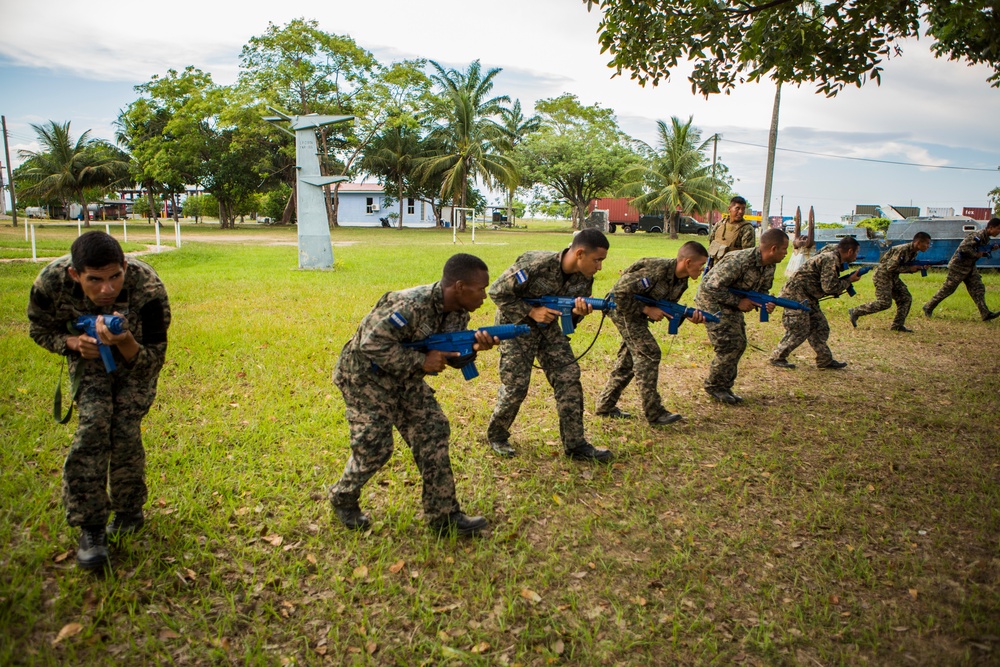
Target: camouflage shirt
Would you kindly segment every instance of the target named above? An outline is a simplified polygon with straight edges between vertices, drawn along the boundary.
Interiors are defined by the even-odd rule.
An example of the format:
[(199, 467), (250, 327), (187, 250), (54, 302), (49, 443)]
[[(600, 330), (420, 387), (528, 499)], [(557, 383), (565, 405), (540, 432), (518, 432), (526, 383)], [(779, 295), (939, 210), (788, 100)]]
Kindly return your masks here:
[(979, 258), (978, 253), (983, 246), (990, 246), (998, 241), (989, 236), (985, 228), (974, 232), (967, 235), (959, 245), (952, 257), (949, 263), (949, 268), (960, 269), (970, 269), (974, 267)]
[(372, 310), (362, 321), (353, 336), (344, 346), (334, 375), (354, 379), (363, 377), (388, 387), (401, 382), (419, 381), (426, 375), (423, 369), (425, 353), (404, 347), (401, 343), (418, 341), (436, 333), (466, 330), (470, 318), (469, 312), (464, 310), (445, 312), (443, 289), (439, 281), (432, 284), (384, 294)]
[(745, 220), (737, 226), (725, 219), (714, 226), (710, 233), (709, 256), (716, 262), (730, 252), (756, 247), (756, 232), (752, 224)]
[(588, 297), (592, 294), (593, 279), (578, 273), (567, 275), (562, 270), (561, 262), (567, 250), (559, 252), (543, 251), (530, 251), (523, 254), (489, 287), (489, 296), (497, 305), (496, 324), (528, 323), (533, 325), (535, 321), (528, 321), (528, 314), (532, 307), (522, 300), (526, 298), (536, 298), (545, 296)]
[(709, 312), (715, 312), (721, 309), (736, 310), (741, 298), (729, 292), (729, 288), (768, 293), (772, 285), (775, 271), (775, 265), (763, 265), (760, 247), (753, 248), (727, 253), (702, 280), (695, 301), (696, 307)]
[(875, 274), (887, 272), (894, 277), (898, 276), (906, 264), (915, 260), (919, 252), (914, 246), (912, 242), (891, 247), (882, 255), (875, 269)]
[(821, 252), (805, 261), (786, 283), (780, 293), (781, 297), (787, 298), (797, 301), (808, 300), (816, 303), (821, 296), (841, 294), (851, 284), (849, 280), (840, 278), (840, 273), (843, 269), (837, 244), (828, 244)]
[(688, 285), (688, 277), (679, 278), (675, 275), (677, 259), (643, 258), (634, 263), (626, 269), (613, 288), (612, 294), (618, 308), (610, 314), (614, 318), (626, 317), (632, 319), (646, 319), (643, 309), (646, 305), (632, 298), (635, 295), (642, 295), (652, 299), (677, 302), (686, 290)]
[(153, 268), (136, 258), (127, 259), (123, 288), (112, 306), (101, 308), (87, 298), (79, 284), (70, 277), (68, 270), (72, 264), (69, 254), (54, 261), (41, 270), (31, 289), (27, 313), (30, 323), (30, 335), (37, 344), (53, 353), (79, 358), (77, 354), (67, 349), (66, 339), (77, 334), (69, 326), (81, 315), (121, 313), (128, 320), (128, 327), (139, 346), (139, 353), (127, 363), (115, 347), (111, 347), (117, 364), (131, 372), (156, 375), (164, 363), (167, 346), (167, 329), (171, 320), (170, 308), (165, 288)]

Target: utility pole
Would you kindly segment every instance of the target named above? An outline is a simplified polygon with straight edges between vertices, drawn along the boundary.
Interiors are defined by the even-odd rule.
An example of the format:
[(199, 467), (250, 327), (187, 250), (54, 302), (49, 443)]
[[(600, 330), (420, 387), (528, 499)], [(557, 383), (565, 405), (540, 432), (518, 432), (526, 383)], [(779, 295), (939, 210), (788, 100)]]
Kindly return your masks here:
[[(2, 129), (3, 135), (8, 177), (8, 188), (11, 197), (12, 217), (12, 226), (17, 228), (17, 208), (15, 190), (9, 151), (8, 136), (5, 116), (0, 116), (0, 124), (2, 124)], [(2, 197), (2, 191), (0, 191), (0, 197)]]
[(711, 173), (712, 177), (712, 191), (713, 201), (711, 215), (709, 222), (710, 229), (714, 226), (715, 222), (716, 205), (715, 200), (717, 196), (716, 178), (717, 148), (719, 136), (717, 132), (713, 137), (713, 148), (712, 169)]
[(3, 163), (0, 163), (0, 216), (5, 216), (7, 212), (6, 207), (6, 199), (3, 194), (4, 186), (3, 167)]
[(780, 102), (781, 82), (780, 79), (777, 83), (769, 135), (768, 151), (766, 168), (764, 197), (761, 215), (761, 228), (762, 232), (770, 227), (770, 223), (769, 216), (774, 164), (778, 130), (778, 123)]

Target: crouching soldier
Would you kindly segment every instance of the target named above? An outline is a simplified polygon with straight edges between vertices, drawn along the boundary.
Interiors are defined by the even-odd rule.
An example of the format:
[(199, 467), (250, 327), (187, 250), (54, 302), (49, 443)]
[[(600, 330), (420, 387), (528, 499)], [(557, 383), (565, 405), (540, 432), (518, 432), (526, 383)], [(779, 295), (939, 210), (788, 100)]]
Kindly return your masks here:
[[(392, 430), (394, 426), (409, 446), (423, 481), (422, 495), (424, 515), (432, 529), (440, 533), (477, 534), (489, 525), (483, 517), (464, 515), (457, 500), (449, 453), (450, 425), (424, 376), (441, 372), (458, 353), (432, 350), (425, 353), (405, 347), (402, 343), (418, 341), (437, 333), (466, 330), (471, 313), (485, 301), (489, 278), (487, 265), (476, 256), (457, 253), (446, 262), (440, 282), (384, 294), (342, 350), (333, 378), (344, 398), (350, 431), (351, 452), (340, 480), (330, 488), (330, 499), (337, 518), (348, 528), (362, 530), (370, 526), (371, 518), (359, 508), (361, 488), (389, 460), (393, 449)], [(476, 351), (488, 350), (498, 341), (482, 331), (476, 332)]]
[(846, 367), (848, 363), (835, 360), (827, 343), (830, 332), (829, 324), (820, 307), (819, 299), (824, 296), (836, 296), (846, 291), (850, 284), (857, 281), (860, 277), (857, 271), (844, 278), (840, 277), (841, 266), (856, 261), (859, 248), (859, 242), (853, 237), (844, 237), (835, 245), (827, 245), (820, 253), (805, 261), (786, 283), (780, 293), (781, 297), (807, 304), (811, 310), (805, 311), (786, 308), (783, 312), (784, 335), (769, 362), (775, 366), (788, 369), (796, 368), (787, 359), (791, 352), (807, 340), (815, 352), (817, 367), (823, 369), (840, 369)]
[[(72, 245), (70, 254), (52, 262), (41, 271), (31, 290), (28, 309), (31, 336), (42, 348), (67, 357), (77, 406), (78, 426), (63, 468), (63, 497), (68, 525), (82, 528), (76, 557), (80, 568), (99, 569), (110, 563), (106, 539), (137, 531), (144, 523), (143, 507), (147, 498), (144, 451), (140, 426), (156, 395), (157, 379), (165, 359), (170, 312), (166, 291), (153, 268), (137, 259), (126, 260), (119, 242), (104, 232), (92, 231), (80, 236)], [(71, 331), (78, 317), (97, 314), (93, 335)], [(112, 333), (104, 319), (114, 313), (127, 322), (119, 333)], [(99, 345), (108, 346), (116, 369), (109, 373), (101, 357)], [(107, 521), (111, 511), (115, 514), (109, 527)]]

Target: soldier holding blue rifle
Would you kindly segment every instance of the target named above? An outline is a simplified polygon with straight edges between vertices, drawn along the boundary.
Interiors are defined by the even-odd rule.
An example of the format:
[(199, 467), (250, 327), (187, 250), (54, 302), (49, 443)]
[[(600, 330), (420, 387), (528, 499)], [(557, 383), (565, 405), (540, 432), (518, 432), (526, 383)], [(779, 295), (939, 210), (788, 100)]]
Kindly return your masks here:
[(913, 273), (921, 270), (920, 265), (912, 265), (918, 254), (928, 250), (932, 239), (926, 232), (917, 232), (911, 242), (894, 246), (883, 253), (872, 275), (872, 279), (875, 289), (875, 301), (861, 305), (848, 311), (852, 326), (856, 327), (858, 318), (888, 309), (895, 300), (896, 306), (896, 313), (890, 329), (899, 332), (913, 332), (904, 325), (912, 303), (912, 298), (905, 284), (899, 276), (903, 273)]
[(575, 298), (577, 304), (571, 314), (577, 321), (593, 311), (593, 306), (584, 299), (591, 296), (594, 276), (601, 268), (609, 248), (608, 240), (600, 230), (586, 229), (575, 235), (570, 247), (559, 252), (531, 251), (523, 254), (490, 286), (489, 294), (497, 306), (496, 324), (527, 324), (531, 329), (530, 335), (500, 343), (500, 372), (501, 386), (487, 432), (488, 444), (498, 456), (511, 457), (517, 454), (510, 442), (510, 429), (528, 392), (533, 364), (537, 359), (555, 393), (562, 442), (565, 454), (575, 460), (610, 461), (613, 457), (609, 450), (594, 448), (585, 438), (583, 423), (583, 393), (580, 368), (566, 335), (554, 322), (563, 315), (559, 310), (540, 305), (533, 305), (526, 300), (552, 296)]
[(498, 340), (482, 329), (475, 332), (471, 350), (462, 340), (435, 344), (437, 334), (465, 331), (472, 313), (484, 303), (489, 276), (486, 264), (479, 258), (465, 253), (454, 255), (446, 262), (440, 282), (384, 294), (342, 350), (333, 378), (344, 398), (350, 433), (351, 452), (340, 480), (330, 488), (330, 499), (336, 516), (348, 529), (365, 530), (371, 525), (371, 517), (360, 509), (360, 494), (365, 483), (389, 461), (393, 450), (393, 426), (398, 431), (410, 449), (421, 475), (424, 517), (431, 529), (442, 534), (477, 535), (489, 525), (485, 518), (463, 514), (457, 499), (449, 453), (450, 425), (425, 378), (449, 367), (468, 368), (476, 352), (490, 349)]
[(860, 269), (844, 277), (840, 275), (841, 267), (856, 261), (860, 245), (854, 237), (844, 237), (835, 245), (827, 245), (820, 253), (805, 261), (785, 284), (780, 294), (783, 298), (807, 304), (811, 310), (784, 309), (783, 314), (784, 335), (771, 357), (770, 364), (781, 368), (794, 369), (795, 365), (787, 360), (790, 353), (807, 340), (815, 352), (817, 367), (821, 369), (840, 369), (846, 367), (848, 363), (835, 360), (827, 343), (830, 332), (829, 324), (820, 307), (819, 300), (825, 296), (836, 296), (848, 290), (854, 282), (860, 279)]
[[(118, 242), (104, 232), (92, 231), (82, 235), (72, 244), (70, 253), (42, 269), (31, 290), (28, 309), (31, 336), (42, 348), (67, 357), (79, 421), (64, 467), (63, 496), (68, 525), (82, 528), (76, 557), (80, 568), (99, 569), (109, 564), (107, 540), (138, 530), (145, 523), (142, 509), (148, 495), (145, 480), (145, 456), (141, 436), (141, 422), (155, 398), (158, 376), (165, 359), (170, 312), (166, 290), (153, 268), (134, 258), (127, 261)], [(108, 527), (108, 516), (113, 510), (115, 516)]]
[[(623, 337), (614, 368), (605, 387), (597, 401), (596, 412), (600, 417), (628, 419), (632, 415), (620, 409), (617, 404), (621, 395), (633, 378), (637, 380), (642, 401), (643, 415), (651, 425), (662, 426), (678, 421), (683, 417), (664, 408), (658, 388), (659, 367), (662, 352), (648, 325), (670, 317), (664, 310), (654, 304), (658, 301), (677, 303), (688, 287), (688, 280), (699, 278), (708, 258), (708, 251), (700, 244), (691, 240), (680, 247), (676, 259), (644, 258), (628, 267), (612, 289), (612, 296), (618, 307), (609, 315)], [(703, 312), (692, 308), (689, 320), (695, 323), (703, 323), (705, 319)], [(670, 322), (673, 334), (682, 321), (679, 316)]]
[(993, 217), (984, 228), (968, 234), (959, 245), (948, 264), (948, 273), (944, 283), (937, 293), (923, 306), (924, 316), (931, 317), (934, 309), (942, 301), (955, 292), (959, 285), (964, 283), (970, 296), (977, 307), (983, 320), (987, 322), (1000, 316), (1000, 310), (990, 311), (985, 300), (986, 290), (976, 264), (979, 259), (988, 256), (995, 250), (1000, 249), (993, 239), (1000, 234), (1000, 218)]

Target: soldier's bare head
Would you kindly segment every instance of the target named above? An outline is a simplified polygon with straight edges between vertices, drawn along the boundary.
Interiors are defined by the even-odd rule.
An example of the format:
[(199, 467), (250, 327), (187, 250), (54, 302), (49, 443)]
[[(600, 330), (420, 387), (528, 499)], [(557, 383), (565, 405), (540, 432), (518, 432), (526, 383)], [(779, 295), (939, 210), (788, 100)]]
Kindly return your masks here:
[(123, 287), (126, 267), (126, 261), (120, 244), (108, 234), (98, 231), (91, 231), (80, 236), (71, 246), (71, 265), (68, 270), (70, 277), (80, 285), (85, 296), (98, 306), (108, 306), (114, 303)]
[(930, 248), (931, 242), (931, 237), (927, 232), (920, 231), (915, 234), (912, 242), (914, 247), (920, 252), (924, 252)]
[(788, 237), (785, 231), (777, 228), (773, 228), (765, 231), (760, 238), (760, 248), (762, 261), (766, 265), (775, 265), (781, 262), (786, 255), (789, 243)]
[(461, 309), (471, 312), (479, 308), (486, 299), (486, 289), (489, 283), (488, 267), (481, 259), (473, 255), (465, 253), (460, 253), (454, 255), (447, 260), (443, 269), (441, 283), (444, 292), (445, 310), (449, 312)]
[(606, 236), (599, 230), (591, 228), (578, 232), (574, 237), (567, 252), (563, 257), (562, 266), (563, 271), (568, 274), (581, 273), (588, 278), (592, 278), (602, 267), (602, 263), (607, 256), (610, 245)]
[(743, 220), (747, 205), (747, 202), (745, 198), (737, 195), (731, 198), (728, 207), (728, 212), (730, 221), (735, 222), (739, 222)]
[(993, 217), (987, 224), (985, 228), (990, 235), (991, 236), (995, 236), (1000, 235), (1000, 217)]
[(857, 256), (860, 246), (859, 242), (852, 236), (846, 236), (841, 238), (837, 245), (842, 262), (849, 263), (854, 262), (857, 258)]
[(695, 241), (688, 241), (679, 248), (677, 255), (675, 273), (677, 277), (697, 278), (701, 273), (708, 258), (708, 251), (703, 245)]

